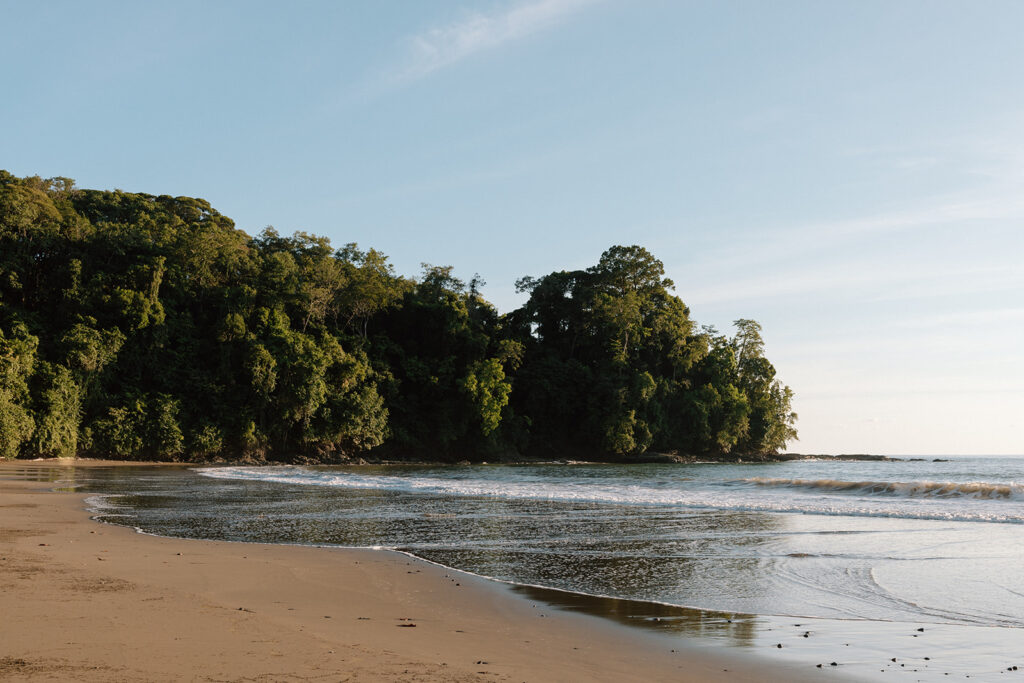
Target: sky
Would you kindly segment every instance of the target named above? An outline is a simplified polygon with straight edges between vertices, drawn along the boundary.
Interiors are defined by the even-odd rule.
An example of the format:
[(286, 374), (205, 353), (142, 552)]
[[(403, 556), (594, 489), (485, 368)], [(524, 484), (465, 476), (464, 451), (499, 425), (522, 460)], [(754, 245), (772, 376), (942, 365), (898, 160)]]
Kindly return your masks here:
[(381, 250), (403, 275), (416, 276), (424, 263), (453, 266), (461, 278), (484, 277), (484, 295), (504, 313), (523, 304), (512, 283), (519, 277), (589, 267), (613, 244), (641, 244), (660, 259), (695, 321), (729, 332), (733, 320), (750, 317), (762, 323), (767, 355), (796, 396), (800, 438), (789, 450), (803, 453), (1024, 454), (1024, 65), (1024, 2), (1010, 1), (508, 0), (102, 2), (0, 0), (0, 166), (16, 175), (69, 176), (81, 187), (204, 197), (251, 235), (271, 225), (284, 234), (300, 230)]

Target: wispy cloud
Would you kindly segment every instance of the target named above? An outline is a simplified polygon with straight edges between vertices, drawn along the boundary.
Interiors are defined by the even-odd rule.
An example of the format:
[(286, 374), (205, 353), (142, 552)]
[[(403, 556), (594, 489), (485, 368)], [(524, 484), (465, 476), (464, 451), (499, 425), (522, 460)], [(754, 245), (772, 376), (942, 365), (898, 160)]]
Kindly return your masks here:
[(412, 38), (410, 42), (410, 56), (404, 67), (398, 71), (395, 80), (400, 82), (417, 79), (466, 59), (476, 54), (519, 40), (559, 24), (584, 7), (593, 4), (596, 0), (533, 0), (529, 2), (520, 2), (490, 14), (475, 12), (454, 23), (433, 28)]
[[(688, 302), (711, 303), (739, 301), (804, 293), (819, 293), (868, 288), (873, 300), (914, 298), (939, 295), (1006, 291), (1024, 285), (1024, 274), (1017, 265), (1007, 266), (1007, 253), (993, 253), (983, 262), (964, 260), (968, 255), (957, 251), (956, 243), (934, 229), (956, 227), (982, 237), (986, 232), (1002, 230), (1010, 222), (1024, 220), (1024, 199), (1001, 190), (983, 195), (935, 198), (930, 205), (853, 218), (811, 223), (773, 230), (770, 234), (751, 233), (745, 246), (732, 245), (711, 257), (689, 265), (689, 276), (673, 276), (680, 283), (693, 283), (684, 289)], [(946, 245), (926, 258), (921, 252), (886, 254), (873, 245), (880, 237), (902, 234), (921, 234), (922, 243)], [(1012, 250), (1019, 241), (1015, 240), (1005, 246)], [(963, 278), (953, 282), (953, 275)]]
[(1024, 199), (1009, 202), (987, 199), (950, 201), (936, 205), (875, 215), (863, 218), (835, 221), (828, 223), (812, 224), (799, 232), (806, 234), (826, 234), (834, 236), (869, 233), (881, 233), (930, 227), (938, 225), (961, 222), (1005, 218), (1020, 214), (1024, 207)]
[[(867, 256), (854, 259), (831, 259), (826, 263), (793, 267), (758, 268), (753, 276), (745, 277), (736, 275), (741, 269), (730, 268), (726, 277), (700, 284), (702, 280), (709, 280), (708, 271), (703, 268), (683, 290), (687, 303), (703, 305), (750, 301), (798, 296), (802, 299), (809, 297), (834, 297), (838, 294), (856, 292), (858, 297), (876, 300), (882, 297), (907, 298), (902, 293), (906, 288), (923, 283), (921, 293), (914, 289), (912, 293), (920, 296), (931, 293), (930, 287), (945, 284), (948, 279), (955, 277), (969, 278), (984, 274), (982, 269), (963, 268), (943, 271), (937, 274), (930, 264), (902, 264), (898, 267), (888, 264), (874, 264)], [(1021, 278), (1011, 275), (992, 284), (994, 288), (1003, 289), (1020, 284)]]
[(968, 327), (1003, 328), (1010, 325), (1014, 325), (1014, 330), (1019, 329), (1024, 322), (1024, 307), (1015, 306), (985, 310), (959, 311), (922, 316), (892, 323), (897, 326), (911, 329), (958, 328)]

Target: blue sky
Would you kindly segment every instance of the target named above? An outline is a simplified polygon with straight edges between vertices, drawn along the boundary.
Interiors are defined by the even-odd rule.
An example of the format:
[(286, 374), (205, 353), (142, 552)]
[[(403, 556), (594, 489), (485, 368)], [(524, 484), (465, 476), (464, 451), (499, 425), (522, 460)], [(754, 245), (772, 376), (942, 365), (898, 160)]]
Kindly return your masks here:
[(770, 358), (795, 392), (801, 438), (792, 451), (916, 454), (1024, 452), (1024, 232), (1024, 3), (989, 1), (711, 2), (596, 0), (518, 0), (406, 2), (6, 2), (0, 30), (0, 166), (20, 175), (70, 176), (81, 186), (203, 197), (252, 235), (269, 224), (286, 233), (300, 229), (384, 251), (402, 274), (418, 274), (421, 262), (452, 265), (462, 277), (484, 276), (486, 296), (505, 312), (522, 303), (512, 284), (517, 277), (590, 266), (612, 244), (642, 244), (662, 260), (697, 322), (727, 329), (736, 317), (761, 321)]

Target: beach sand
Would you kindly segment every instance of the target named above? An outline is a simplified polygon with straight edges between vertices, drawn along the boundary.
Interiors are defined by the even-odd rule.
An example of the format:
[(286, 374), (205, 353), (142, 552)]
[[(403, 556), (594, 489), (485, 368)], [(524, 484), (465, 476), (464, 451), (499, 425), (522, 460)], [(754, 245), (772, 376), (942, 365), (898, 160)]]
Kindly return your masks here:
[(81, 494), (49, 492), (48, 484), (9, 478), (27, 466), (63, 467), (60, 462), (0, 462), (0, 680), (155, 681), (770, 681), (816, 680), (811, 673), (721, 650), (703, 651), (698, 643), (663, 639), (593, 616), (564, 612), (517, 595), (502, 585), (442, 568), (395, 552), (201, 541), (152, 537), (90, 520)]

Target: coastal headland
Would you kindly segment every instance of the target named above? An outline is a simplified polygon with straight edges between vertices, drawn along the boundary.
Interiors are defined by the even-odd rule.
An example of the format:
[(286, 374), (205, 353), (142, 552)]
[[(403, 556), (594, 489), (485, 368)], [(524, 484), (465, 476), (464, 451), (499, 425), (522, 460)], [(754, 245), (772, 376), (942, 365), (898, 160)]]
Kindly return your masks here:
[[(0, 673), (2, 680), (161, 681), (179, 680), (524, 681), (796, 681), (813, 679), (783, 665), (719, 651), (701, 651), (699, 642), (660, 639), (595, 617), (562, 611), (517, 595), (503, 586), (393, 552), (219, 542), (154, 537), (90, 520), (81, 494), (52, 492), (52, 484), (19, 477), (27, 466), (61, 468), (62, 461), (0, 462)], [(74, 467), (116, 464), (78, 460)]]

